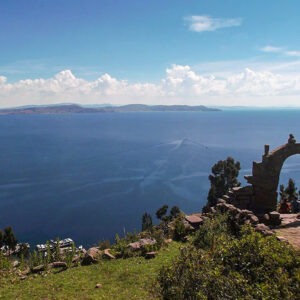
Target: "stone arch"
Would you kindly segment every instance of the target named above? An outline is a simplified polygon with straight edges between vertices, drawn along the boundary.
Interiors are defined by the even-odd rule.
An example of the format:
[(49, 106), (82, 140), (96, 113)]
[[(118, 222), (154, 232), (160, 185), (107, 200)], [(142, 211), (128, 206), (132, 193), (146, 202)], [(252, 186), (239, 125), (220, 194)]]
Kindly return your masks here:
[(278, 195), (277, 190), (279, 182), (280, 173), (285, 160), (289, 157), (296, 154), (300, 154), (300, 143), (296, 143), (295, 139), (290, 138), (289, 142), (277, 148), (269, 153), (269, 146), (265, 144), (265, 153), (262, 158), (262, 162), (258, 163), (253, 161), (252, 175), (245, 176), (245, 179), (252, 185), (253, 189), (253, 195), (251, 203), (250, 208), (257, 212), (261, 213), (268, 212), (276, 210), (277, 200)]

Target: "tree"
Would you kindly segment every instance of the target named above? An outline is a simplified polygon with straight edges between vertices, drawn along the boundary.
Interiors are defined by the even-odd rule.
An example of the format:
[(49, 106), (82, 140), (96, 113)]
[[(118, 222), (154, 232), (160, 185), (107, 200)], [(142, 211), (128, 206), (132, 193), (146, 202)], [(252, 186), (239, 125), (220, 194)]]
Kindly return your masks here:
[(145, 212), (143, 216), (142, 217), (142, 231), (150, 231), (152, 227), (152, 219), (151, 215), (146, 212)]
[(170, 212), (170, 216), (173, 218), (175, 218), (179, 216), (180, 214), (180, 210), (178, 206), (173, 206)]
[(238, 177), (240, 169), (240, 161), (235, 162), (233, 158), (229, 157), (225, 160), (221, 160), (216, 163), (212, 168), (212, 175), (209, 175), (209, 178), (211, 185), (208, 195), (208, 206), (212, 206), (216, 205), (217, 199), (227, 193), (231, 188), (240, 186), (241, 183), (238, 181)]
[(163, 220), (166, 215), (168, 209), (168, 205), (164, 205), (156, 211), (156, 217), (161, 220)]
[(6, 244), (9, 248), (10, 249), (14, 250), (17, 244), (17, 240), (13, 232), (12, 227), (9, 226), (4, 229), (4, 244)]
[(288, 185), (284, 192), (285, 192), (288, 201), (291, 202), (294, 200), (297, 200), (298, 198), (297, 192), (297, 188), (296, 188), (294, 180), (290, 178), (288, 182)]
[(280, 202), (284, 202), (287, 198), (287, 196), (285, 192), (285, 189), (283, 184), (281, 184), (280, 187)]

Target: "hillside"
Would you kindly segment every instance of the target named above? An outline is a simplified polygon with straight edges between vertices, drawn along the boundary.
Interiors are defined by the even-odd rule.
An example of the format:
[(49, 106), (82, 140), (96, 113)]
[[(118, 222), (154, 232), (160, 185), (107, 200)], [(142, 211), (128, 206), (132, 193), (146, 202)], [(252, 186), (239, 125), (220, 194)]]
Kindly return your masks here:
[(92, 106), (83, 106), (75, 104), (63, 104), (59, 105), (39, 106), (30, 106), (13, 108), (3, 109), (0, 110), (0, 115), (23, 114), (57, 114), (80, 113), (95, 113), (118, 112), (160, 112), (167, 111), (171, 112), (180, 111), (201, 111), (205, 112), (214, 111), (220, 111), (219, 109), (211, 108), (204, 106), (171, 105), (170, 106), (164, 105), (157, 105), (151, 106), (139, 104), (133, 104), (121, 106), (106, 106), (102, 107)]
[[(142, 257), (136, 257), (124, 259), (110, 260), (104, 260), (99, 264), (74, 267), (62, 272), (56, 271), (43, 276), (39, 275), (32, 275), (26, 280), (22, 280), (14, 274), (2, 273), (0, 279), (1, 299), (153, 299), (152, 288), (153, 283), (160, 269), (164, 265), (170, 265), (172, 259), (179, 254), (180, 243), (173, 242), (168, 248), (160, 251), (156, 258), (148, 260)], [(99, 283), (103, 284), (100, 289), (94, 287)]]

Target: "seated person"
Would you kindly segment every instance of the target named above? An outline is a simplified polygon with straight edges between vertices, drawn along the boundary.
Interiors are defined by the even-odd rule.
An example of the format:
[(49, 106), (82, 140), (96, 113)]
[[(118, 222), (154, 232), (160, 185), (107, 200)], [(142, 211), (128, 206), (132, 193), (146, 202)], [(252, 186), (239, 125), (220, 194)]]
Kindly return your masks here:
[(284, 214), (290, 213), (291, 211), (291, 205), (288, 201), (287, 203), (287, 200), (283, 200), (285, 201), (281, 202), (279, 210), (279, 213)]

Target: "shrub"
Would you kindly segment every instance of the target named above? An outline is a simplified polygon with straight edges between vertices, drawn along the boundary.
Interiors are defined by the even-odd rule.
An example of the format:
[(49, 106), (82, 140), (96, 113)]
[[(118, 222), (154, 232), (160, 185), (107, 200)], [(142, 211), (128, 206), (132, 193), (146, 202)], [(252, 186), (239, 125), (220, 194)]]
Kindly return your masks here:
[(142, 217), (142, 231), (151, 231), (152, 229), (153, 224), (152, 223), (152, 218), (150, 214), (146, 213), (144, 213), (144, 215)]
[(166, 218), (166, 214), (168, 209), (168, 205), (164, 205), (156, 211), (156, 215), (157, 219), (164, 220)]
[(158, 289), (163, 299), (287, 299), (300, 299), (300, 254), (291, 247), (279, 241), (274, 237), (265, 237), (255, 231), (250, 227), (244, 226), (238, 237), (232, 234), (225, 216), (219, 216), (214, 219), (206, 221), (197, 234), (192, 245), (183, 248), (179, 256), (170, 267), (161, 268), (158, 278)]
[(109, 240), (102, 240), (104, 241), (100, 241), (98, 245), (98, 246), (100, 250), (104, 250), (110, 248), (111, 246), (111, 244)]
[(130, 257), (135, 256), (138, 254), (131, 251), (127, 249), (128, 244), (137, 240), (135, 234), (133, 234), (127, 233), (125, 237), (121, 239), (117, 233), (115, 240), (115, 244), (113, 246), (113, 250), (117, 257), (127, 258)]
[(4, 244), (8, 246), (10, 250), (15, 250), (15, 248), (17, 244), (17, 238), (16, 238), (12, 229), (13, 228), (9, 226), (4, 229), (4, 233), (3, 240)]
[(66, 254), (64, 260), (69, 268), (70, 266), (71, 268), (72, 262), (72, 261), (76, 253), (76, 250), (74, 242), (72, 242), (72, 244), (71, 248)]
[(180, 214), (181, 213), (179, 207), (177, 206), (173, 206), (171, 210), (170, 211), (170, 216), (173, 218), (177, 218)]
[(202, 226), (200, 226), (195, 235), (193, 242), (193, 244), (199, 248), (206, 249), (214, 249), (216, 244), (222, 240), (225, 236), (227, 239), (231, 238), (231, 231), (230, 224), (228, 218), (229, 218), (228, 214), (217, 213), (216, 216), (210, 219), (206, 220)]
[(183, 222), (184, 221), (184, 217), (182, 216), (180, 216), (176, 218), (174, 224), (174, 228), (173, 239), (179, 241), (183, 241), (184, 237), (187, 235), (188, 231)]
[(2, 251), (0, 251), (0, 270), (3, 269), (9, 269), (11, 268), (11, 264), (9, 260), (6, 256), (4, 256)]

